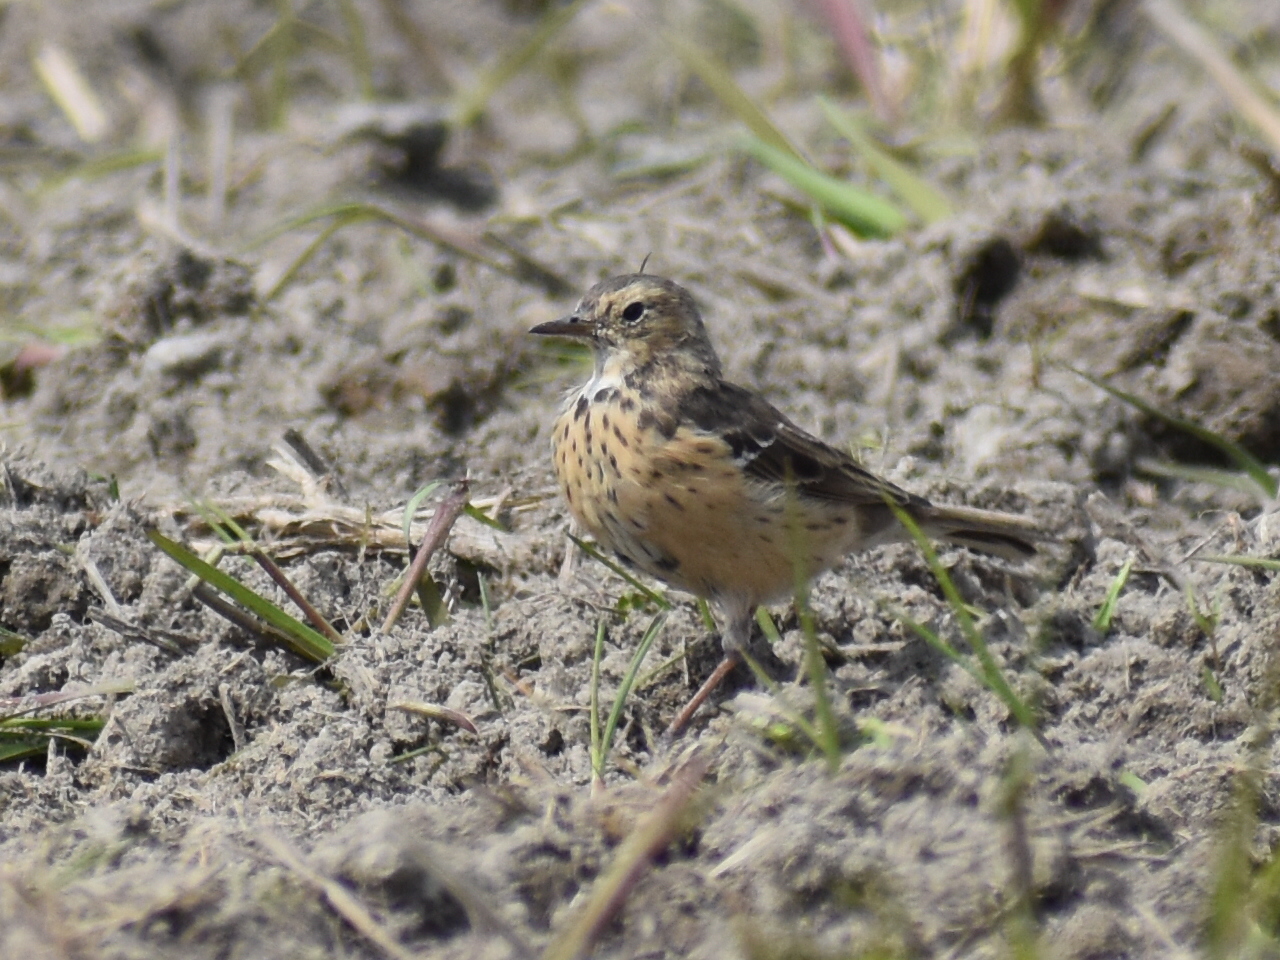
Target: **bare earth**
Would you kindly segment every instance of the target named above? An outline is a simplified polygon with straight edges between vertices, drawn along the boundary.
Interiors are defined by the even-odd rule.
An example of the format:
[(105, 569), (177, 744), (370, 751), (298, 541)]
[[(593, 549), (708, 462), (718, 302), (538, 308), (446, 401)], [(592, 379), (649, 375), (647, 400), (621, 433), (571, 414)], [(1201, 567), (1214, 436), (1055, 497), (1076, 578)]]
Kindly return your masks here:
[[(273, 61), (261, 54), (220, 88), (235, 100), (226, 211), (211, 208), (208, 130), (219, 80), (273, 26), (277, 4), (70, 2), (0, 5), (0, 580), (0, 625), (28, 642), (0, 659), (0, 697), (127, 686), (37, 714), (108, 718), (92, 747), (54, 740), (46, 756), (0, 765), (0, 957), (46, 958), (279, 958), (387, 956), (307, 878), (336, 882), (411, 956), (534, 956), (572, 926), (600, 878), (694, 752), (711, 765), (684, 821), (594, 946), (597, 957), (1007, 956), (1025, 893), (1042, 957), (1085, 958), (1197, 955), (1232, 830), (1260, 857), (1280, 838), (1280, 788), (1271, 736), (1280, 599), (1274, 575), (1195, 559), (1208, 554), (1280, 555), (1280, 521), (1248, 493), (1150, 473), (1150, 461), (1222, 466), (1200, 444), (1116, 401), (1069, 369), (1078, 368), (1242, 443), (1264, 462), (1280, 461), (1280, 240), (1275, 189), (1240, 149), (1254, 142), (1200, 72), (1135, 12), (1120, 86), (1103, 107), (1089, 101), (1087, 68), (1045, 84), (1050, 127), (924, 138), (915, 165), (960, 212), (898, 238), (825, 249), (789, 187), (725, 147), (737, 126), (660, 42), (657, 8), (588, 2), (535, 63), (496, 94), (480, 126), (451, 137), (426, 188), (396, 180), (397, 117), (363, 106), (349, 56), (300, 29), (283, 122), (269, 124)], [(1037, 708), (1047, 750), (1020, 728), (998, 698), (902, 625), (901, 613), (965, 644), (920, 552), (904, 545), (853, 557), (815, 583), (811, 601), (845, 749), (834, 773), (788, 717), (814, 715), (796, 611), (774, 608), (789, 676), (775, 695), (740, 677), (673, 746), (658, 734), (719, 657), (692, 599), (680, 594), (645, 666), (674, 661), (629, 698), (603, 789), (590, 789), (589, 677), (597, 623), (607, 624), (600, 699), (608, 705), (656, 608), (589, 557), (566, 558), (567, 523), (551, 479), (547, 432), (563, 391), (586, 374), (582, 363), (524, 335), (601, 278), (633, 270), (650, 254), (649, 268), (694, 290), (732, 379), (763, 391), (794, 419), (908, 488), (936, 499), (1034, 515), (1059, 541), (1025, 569), (956, 549), (941, 555), (1015, 689)], [(215, 540), (192, 504), (212, 501), (250, 527), (348, 640), (323, 668), (230, 624), (193, 599), (186, 574), (147, 541), (150, 527), (204, 550)], [(441, 74), (467, 84), (536, 23), (521, 3), (359, 3), (379, 98), (432, 115), (444, 102)], [(697, 39), (747, 9), (760, 32), (738, 78), (829, 170), (851, 162), (814, 103), (817, 91), (856, 105), (823, 32), (796, 6), (660, 4)], [(416, 606), (387, 634), (378, 630), (406, 555), (396, 533), (404, 503), (425, 482), (469, 475), (474, 500), (498, 505), (504, 533), (465, 517), (432, 568), (452, 615), (434, 630)], [(112, 132), (89, 151), (34, 77), (30, 55), (46, 41), (69, 51), (108, 107)], [(358, 200), (446, 231), (487, 254), (488, 264), (377, 219), (342, 226), (291, 276), (285, 275), (328, 220), (254, 240), (319, 207)], [(1275, 81), (1280, 23), (1261, 0), (1221, 15), (1260, 51), (1250, 68)], [(178, 117), (182, 172), (168, 194), (159, 158), (113, 170), (84, 161), (165, 143)], [(272, 449), (294, 427), (332, 465), (340, 484), (322, 487)], [(31, 329), (70, 343), (52, 363), (21, 371)], [(343, 4), (295, 4), (309, 23), (344, 38)], [(1127, 559), (1133, 569), (1105, 635), (1092, 622)], [(441, 704), (470, 716), (477, 734), (392, 705)], [(256, 565), (230, 557), (221, 566), (288, 606)], [(1259, 797), (1255, 821), (1231, 816), (1248, 772)], [(1191, 613), (1187, 588), (1214, 623), (1210, 637)], [(662, 159), (672, 172), (623, 175)]]

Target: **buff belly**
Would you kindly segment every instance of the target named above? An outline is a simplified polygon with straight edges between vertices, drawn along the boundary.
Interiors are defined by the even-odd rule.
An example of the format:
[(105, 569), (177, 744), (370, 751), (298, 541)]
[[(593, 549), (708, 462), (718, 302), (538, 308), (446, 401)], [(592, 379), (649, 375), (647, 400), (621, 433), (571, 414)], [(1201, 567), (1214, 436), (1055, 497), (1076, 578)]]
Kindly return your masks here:
[(573, 515), (594, 538), (632, 566), (676, 587), (713, 600), (733, 599), (755, 605), (791, 595), (799, 576), (810, 577), (836, 564), (858, 540), (857, 515), (850, 507), (810, 501), (789, 503), (784, 488), (747, 480), (724, 440), (683, 426), (666, 435), (654, 426), (641, 426), (638, 404), (608, 403), (570, 404), (557, 422), (553, 439), (553, 461), (560, 486)]

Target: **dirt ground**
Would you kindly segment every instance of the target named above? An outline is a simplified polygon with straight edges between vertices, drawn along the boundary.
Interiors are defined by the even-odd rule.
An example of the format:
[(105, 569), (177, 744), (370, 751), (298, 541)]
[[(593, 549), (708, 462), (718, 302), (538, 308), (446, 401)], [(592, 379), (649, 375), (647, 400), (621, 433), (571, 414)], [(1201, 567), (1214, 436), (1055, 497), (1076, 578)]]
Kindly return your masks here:
[[(1056, 60), (1042, 88), (1047, 125), (993, 129), (954, 117), (902, 132), (915, 168), (950, 197), (956, 214), (889, 240), (824, 245), (790, 187), (729, 148), (737, 124), (671, 53), (659, 24), (671, 23), (733, 64), (738, 79), (825, 168), (862, 176), (816, 106), (816, 92), (857, 107), (859, 95), (810, 8), (760, 2), (585, 3), (546, 49), (493, 96), (479, 124), (432, 143), (451, 83), (463, 90), (538, 24), (539, 3), (304, 3), (282, 28), (279, 3), (0, 3), (0, 627), (0, 714), (32, 694), (112, 689), (35, 715), (107, 719), (91, 745), (54, 738), (45, 754), (0, 765), (0, 957), (58, 958), (521, 957), (563, 937), (644, 816), (668, 800), (690, 755), (710, 764), (687, 818), (593, 946), (597, 957), (1008, 956), (1028, 907), (1037, 956), (1071, 958), (1199, 956), (1232, 849), (1263, 863), (1280, 831), (1273, 721), (1280, 597), (1273, 574), (1199, 559), (1217, 553), (1280, 557), (1280, 519), (1249, 492), (1170, 475), (1161, 464), (1224, 467), (1209, 447), (1091, 386), (1073, 366), (1243, 444), (1264, 462), (1280, 461), (1280, 183), (1249, 160), (1260, 147), (1211, 84), (1132, 4), (1114, 4), (1089, 56)], [(589, 690), (595, 629), (607, 624), (600, 693), (608, 705), (656, 608), (570, 544), (547, 453), (549, 423), (584, 362), (525, 335), (599, 279), (636, 269), (642, 259), (695, 292), (731, 378), (763, 391), (791, 417), (916, 493), (1034, 516), (1057, 541), (1027, 568), (952, 549), (941, 555), (1015, 688), (1038, 710), (1045, 746), (1020, 729), (1000, 699), (902, 625), (901, 612), (964, 645), (938, 584), (914, 546), (857, 555), (815, 583), (811, 600), (844, 749), (834, 772), (787, 717), (814, 713), (797, 613), (779, 605), (777, 656), (793, 673), (775, 694), (739, 679), (672, 745), (658, 734), (719, 657), (692, 598), (679, 594), (646, 664), (673, 663), (630, 696), (602, 789), (591, 789)], [(146, 535), (152, 527), (203, 550), (214, 542), (194, 503), (217, 503), (271, 547), (303, 592), (347, 637), (321, 668), (215, 615)], [(469, 476), (475, 502), (497, 506), (502, 532), (464, 516), (432, 570), (451, 612), (434, 630), (416, 606), (388, 633), (378, 629), (406, 554), (395, 536), (405, 501), (426, 481)], [(1267, 0), (1199, 11), (1263, 84), (1280, 79), (1280, 20)], [(32, 62), (50, 44), (70, 54), (107, 108), (103, 141), (87, 147), (38, 80)], [(904, 4), (895, 43), (950, 43), (960, 34), (961, 4)], [(294, 428), (334, 471), (325, 487), (276, 448)], [(345, 203), (373, 204), (401, 218), (335, 220), (298, 218)], [(439, 704), (469, 715), (477, 733), (393, 705)], [(378, 107), (363, 98), (351, 16), (360, 21)], [(1105, 632), (1093, 621), (1125, 561), (1133, 569)], [(234, 556), (221, 566), (288, 606), (260, 569)], [(214, 163), (219, 117), (232, 119), (224, 203)], [(391, 942), (380, 945), (338, 903), (344, 890)], [(990, 116), (996, 87), (987, 85), (971, 116)]]

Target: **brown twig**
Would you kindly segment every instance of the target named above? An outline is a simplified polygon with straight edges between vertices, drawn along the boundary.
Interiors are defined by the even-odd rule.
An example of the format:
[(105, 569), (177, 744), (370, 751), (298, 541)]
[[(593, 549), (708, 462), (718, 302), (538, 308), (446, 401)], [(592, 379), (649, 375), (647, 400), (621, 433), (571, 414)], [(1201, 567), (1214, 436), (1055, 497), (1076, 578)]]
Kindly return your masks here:
[(644, 816), (620, 847), (613, 863), (597, 883), (588, 900), (569, 927), (553, 939), (543, 954), (543, 960), (575, 960), (585, 956), (614, 918), (637, 883), (649, 868), (653, 860), (668, 844), (685, 823), (685, 815), (694, 794), (707, 772), (711, 761), (701, 752), (695, 752), (673, 775), (671, 784), (652, 810)]
[(427, 564), (434, 553), (445, 541), (454, 523), (461, 514), (468, 500), (469, 483), (466, 479), (454, 481), (450, 492), (436, 509), (422, 543), (407, 572), (404, 580), (392, 606), (381, 628), (383, 633), (389, 632), (397, 623), (418, 583), (425, 572)]
[(259, 548), (255, 546), (249, 549), (248, 553), (268, 574), (272, 579), (304, 614), (314, 627), (336, 645), (344, 644), (343, 638), (321, 613), (307, 600), (279, 566)]
[(201, 582), (192, 589), (192, 596), (216, 613), (247, 632), (273, 644), (282, 645), (291, 650), (296, 649), (295, 641), (280, 630), (259, 620), (256, 617), (223, 598), (205, 583)]

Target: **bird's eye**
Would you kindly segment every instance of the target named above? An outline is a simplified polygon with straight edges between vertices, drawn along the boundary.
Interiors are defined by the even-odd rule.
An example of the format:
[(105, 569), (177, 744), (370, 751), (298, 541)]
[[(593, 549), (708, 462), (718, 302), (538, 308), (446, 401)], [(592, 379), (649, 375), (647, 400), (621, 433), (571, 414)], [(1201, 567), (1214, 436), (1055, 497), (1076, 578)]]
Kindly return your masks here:
[(642, 302), (636, 301), (627, 305), (622, 312), (622, 318), (629, 323), (635, 323), (640, 319), (645, 310), (645, 306)]

